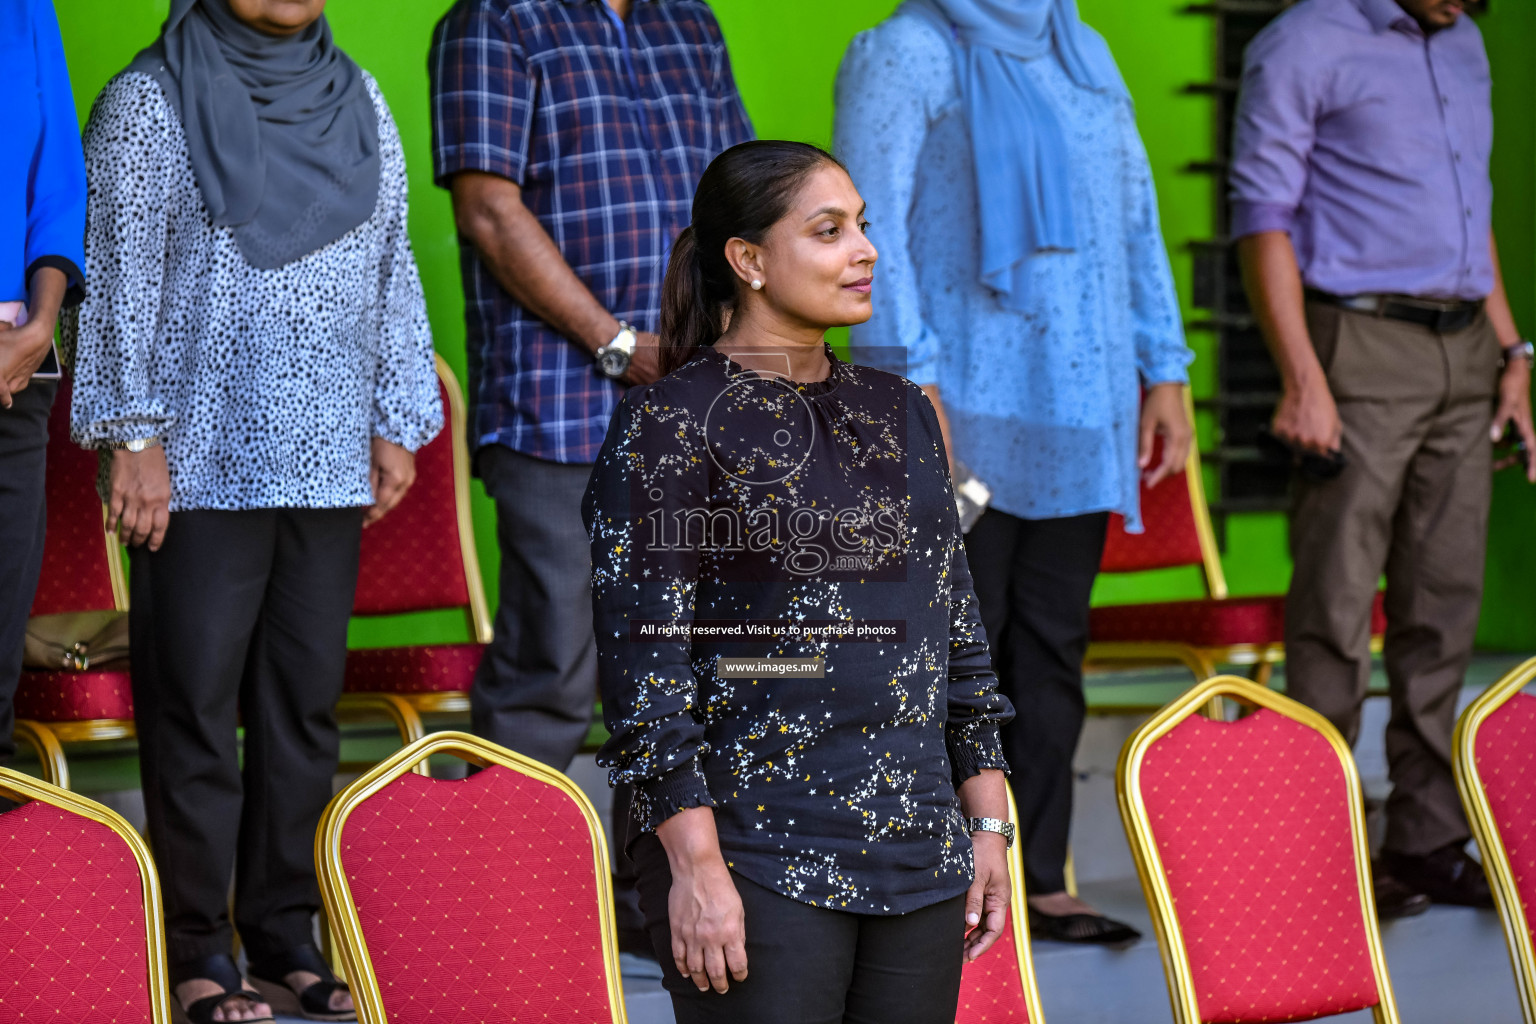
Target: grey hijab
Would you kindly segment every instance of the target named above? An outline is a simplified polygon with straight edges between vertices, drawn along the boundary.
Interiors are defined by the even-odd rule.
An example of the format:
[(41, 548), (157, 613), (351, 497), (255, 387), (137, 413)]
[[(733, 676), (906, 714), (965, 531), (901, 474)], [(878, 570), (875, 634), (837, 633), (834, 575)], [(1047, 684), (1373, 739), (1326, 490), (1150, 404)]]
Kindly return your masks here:
[(239, 21), (224, 0), (174, 0), (159, 39), (137, 56), (127, 69), (155, 76), (181, 120), (197, 184), (215, 225), (231, 227), (242, 255), (256, 269), (277, 269), (329, 244), (370, 218), (377, 203), (380, 167), (377, 116), (359, 67), (335, 45), (324, 17), (293, 37), (269, 36)]

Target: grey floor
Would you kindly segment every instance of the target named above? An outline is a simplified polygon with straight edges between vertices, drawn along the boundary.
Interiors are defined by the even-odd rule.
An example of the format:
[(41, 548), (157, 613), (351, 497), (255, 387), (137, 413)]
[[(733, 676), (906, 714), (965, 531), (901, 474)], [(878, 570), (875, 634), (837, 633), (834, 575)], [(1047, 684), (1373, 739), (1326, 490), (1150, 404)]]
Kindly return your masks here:
[[(1113, 772), (1120, 748), (1141, 720), (1132, 716), (1091, 716), (1078, 750), (1073, 849), (1082, 895), (1106, 912), (1139, 925), (1149, 936), (1131, 949), (1116, 951), (1037, 942), (1033, 950), (1045, 1017), (1054, 1024), (1164, 1024), (1172, 1020), (1158, 952), (1115, 807)], [(1492, 912), (1436, 907), (1423, 916), (1385, 925), (1383, 942), (1404, 1024), (1523, 1024), (1500, 924)], [(81, 759), (76, 776), (93, 794), (142, 827), (142, 798), (126, 781), (137, 775), (130, 761)], [(626, 955), (623, 960), (625, 1000), (631, 1024), (673, 1024), (670, 1002), (659, 983), (659, 969), (653, 963)], [(1356, 753), (1369, 804), (1378, 805), (1388, 788), (1382, 738), (1387, 702), (1375, 698), (1367, 703), (1365, 726)], [(1090, 702), (1116, 692), (1160, 703), (1188, 686), (1187, 676), (1174, 672), (1122, 674), (1090, 678)], [(1462, 703), (1521, 661), (1521, 656), (1485, 655), (1474, 662)], [(570, 775), (592, 798), (606, 822), (608, 790), (602, 773), (588, 756), (573, 765)], [(369, 761), (385, 755), (394, 742), (383, 735), (349, 741), (343, 756)], [(1364, 1024), (1371, 1016), (1361, 1013), (1335, 1019), (1353, 1024)]]

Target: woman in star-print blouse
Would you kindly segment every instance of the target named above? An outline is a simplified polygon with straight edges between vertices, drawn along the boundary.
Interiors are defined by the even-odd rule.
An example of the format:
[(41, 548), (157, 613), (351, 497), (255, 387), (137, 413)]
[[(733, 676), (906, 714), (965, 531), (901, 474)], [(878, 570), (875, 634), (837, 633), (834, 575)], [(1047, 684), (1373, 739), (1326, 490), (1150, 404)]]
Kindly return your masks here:
[(614, 782), (635, 784), (629, 847), (639, 867), (641, 903), (680, 1021), (808, 1020), (954, 1021), (962, 959), (980, 955), (1000, 932), (1009, 891), (1003, 835), (967, 831), (967, 817), (1007, 818), (998, 728), (1013, 712), (997, 689), (974, 599), (937, 417), (921, 390), (900, 376), (840, 361), (822, 339), (826, 329), (867, 319), (876, 251), (866, 237), (862, 200), (841, 165), (813, 146), (761, 141), (732, 148), (701, 179), (690, 227), (675, 245), (663, 296), (663, 379), (629, 391), (614, 418), (586, 494), (603, 708), (612, 737), (600, 755)]

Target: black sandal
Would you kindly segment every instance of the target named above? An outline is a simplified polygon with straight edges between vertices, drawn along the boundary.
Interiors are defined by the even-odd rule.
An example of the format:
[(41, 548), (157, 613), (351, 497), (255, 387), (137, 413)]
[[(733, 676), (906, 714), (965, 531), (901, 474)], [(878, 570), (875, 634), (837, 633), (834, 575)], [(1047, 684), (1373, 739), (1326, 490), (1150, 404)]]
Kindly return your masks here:
[[(199, 1024), (220, 1024), (214, 1020), (214, 1014), (233, 1000), (244, 999), (253, 1004), (267, 1002), (259, 992), (245, 987), (245, 981), (229, 954), (216, 954), (201, 959), (179, 963), (170, 970), (170, 978), (172, 993), (181, 984), (194, 980), (208, 980), (220, 986), (224, 992), (197, 999), (185, 1007), (173, 994), (172, 1002), (173, 1020)], [(259, 1024), (275, 1020), (270, 1016), (251, 1018), (239, 1024)]]
[[(316, 947), (309, 943), (251, 964), (249, 973), (252, 982), (275, 1011), (284, 1016), (300, 1016), (308, 1020), (328, 1022), (348, 1022), (357, 1020), (355, 1010), (337, 1011), (331, 1009), (330, 998), (338, 991), (349, 991), (348, 986), (337, 978)], [(321, 978), (300, 992), (295, 992), (286, 982), (287, 975), (296, 972), (308, 972)]]
[(1101, 915), (1081, 913), (1062, 915), (1045, 914), (1031, 907), (1027, 913), (1032, 938), (1062, 942), (1111, 946), (1128, 945), (1140, 939), (1142, 933), (1129, 925)]

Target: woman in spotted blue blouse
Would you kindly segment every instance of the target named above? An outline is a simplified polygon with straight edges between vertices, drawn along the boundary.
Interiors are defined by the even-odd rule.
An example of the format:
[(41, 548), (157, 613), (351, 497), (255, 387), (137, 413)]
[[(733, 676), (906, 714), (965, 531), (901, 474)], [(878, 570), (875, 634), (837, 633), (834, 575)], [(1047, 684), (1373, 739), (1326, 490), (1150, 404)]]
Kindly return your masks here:
[(627, 845), (639, 866), (642, 909), (680, 1022), (953, 1022), (963, 961), (983, 954), (1002, 930), (1010, 891), (1005, 852), (1011, 839), (998, 727), (1013, 714), (989, 666), (936, 414), (921, 390), (901, 376), (840, 361), (823, 340), (826, 330), (867, 320), (877, 252), (866, 236), (863, 202), (845, 170), (825, 152), (798, 143), (751, 142), (722, 153), (701, 178), (690, 226), (676, 242), (663, 291), (661, 380), (627, 392), (596, 463), (583, 508), (592, 545), (595, 614), (604, 714), (612, 736), (600, 755), (613, 780), (636, 785)]
[[(84, 134), (89, 200), (84, 258), (94, 289), (65, 325), (66, 352), (73, 352), (72, 434), (77, 443), (102, 451), (101, 488), (112, 526), (131, 547), (131, 670), (146, 819), (163, 888), (169, 975), (177, 1007), (191, 1024), (254, 1024), (280, 1014), (333, 1022), (355, 1020), (352, 998), (312, 943), (319, 900), (312, 841), (337, 771), (340, 738), (333, 708), (341, 696), (362, 529), (397, 505), (414, 479), (414, 453), (441, 429), (442, 414), (422, 287), (407, 233), (408, 179), (398, 131), (378, 84), (335, 43), (319, 0), (173, 0), (160, 36), (101, 91)], [(230, 954), (236, 929), (248, 963), (243, 974)]]

